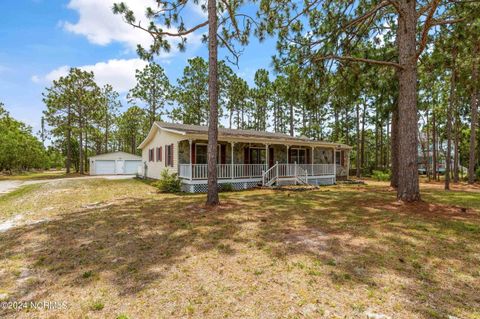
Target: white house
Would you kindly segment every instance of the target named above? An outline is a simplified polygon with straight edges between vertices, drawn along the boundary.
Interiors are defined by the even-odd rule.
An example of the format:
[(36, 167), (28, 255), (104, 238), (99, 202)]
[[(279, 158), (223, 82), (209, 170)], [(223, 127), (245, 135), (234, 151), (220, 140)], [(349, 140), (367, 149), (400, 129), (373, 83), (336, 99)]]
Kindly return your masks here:
[(89, 158), (90, 164), (90, 175), (111, 175), (132, 174), (136, 174), (140, 171), (141, 172), (142, 161), (142, 157), (132, 154), (124, 152), (119, 151), (117, 152), (107, 153), (94, 156)]
[[(313, 140), (305, 137), (293, 137), (285, 134), (247, 130), (242, 130), (219, 128), (218, 139), (217, 175), (220, 185), (229, 184), (235, 189), (244, 189), (262, 185), (266, 186), (297, 183), (320, 185), (334, 184), (338, 178), (344, 179), (348, 178), (350, 145)], [(142, 151), (143, 167), (143, 175), (149, 178), (158, 179), (162, 170), (167, 169), (178, 174), (182, 181), (183, 190), (189, 192), (203, 192), (207, 190), (207, 155), (208, 127), (205, 126), (155, 122), (146, 138), (139, 146)]]

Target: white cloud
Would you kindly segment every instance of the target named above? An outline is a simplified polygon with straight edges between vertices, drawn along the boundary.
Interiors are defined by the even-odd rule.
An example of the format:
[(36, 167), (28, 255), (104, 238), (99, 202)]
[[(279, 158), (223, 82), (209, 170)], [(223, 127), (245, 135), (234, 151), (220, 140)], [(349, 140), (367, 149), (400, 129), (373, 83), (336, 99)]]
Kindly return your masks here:
[[(126, 92), (134, 86), (136, 82), (135, 76), (135, 72), (137, 69), (141, 69), (148, 63), (140, 59), (113, 59), (106, 62), (101, 62), (91, 65), (80, 66), (79, 68), (86, 71), (93, 71), (97, 83), (101, 86), (107, 84), (111, 84), (115, 90), (121, 93)], [(30, 79), (36, 83), (50, 83), (60, 77), (68, 74), (70, 66), (62, 66), (55, 69), (43, 76), (33, 75)]]
[[(113, 14), (112, 10), (113, 4), (119, 0), (71, 0), (68, 4), (68, 8), (77, 11), (79, 15), (78, 21), (74, 23), (68, 21), (60, 22), (65, 30), (76, 34), (85, 36), (91, 43), (104, 46), (114, 42), (119, 42), (124, 44), (130, 50), (135, 50), (138, 43), (147, 48), (152, 43), (152, 39), (150, 35), (144, 31), (132, 27), (125, 23), (120, 15)], [(137, 21), (141, 21), (144, 26), (148, 25), (148, 20), (145, 15), (145, 11), (147, 7), (155, 7), (155, 1), (151, 0), (123, 0), (127, 5), (135, 14)], [(198, 46), (201, 42), (201, 36), (197, 34), (192, 34), (187, 37), (187, 41), (194, 46)], [(160, 56), (165, 57), (170, 56), (177, 51), (176, 46), (178, 39), (171, 39), (172, 53)], [(199, 8), (196, 14), (200, 14), (201, 10)]]

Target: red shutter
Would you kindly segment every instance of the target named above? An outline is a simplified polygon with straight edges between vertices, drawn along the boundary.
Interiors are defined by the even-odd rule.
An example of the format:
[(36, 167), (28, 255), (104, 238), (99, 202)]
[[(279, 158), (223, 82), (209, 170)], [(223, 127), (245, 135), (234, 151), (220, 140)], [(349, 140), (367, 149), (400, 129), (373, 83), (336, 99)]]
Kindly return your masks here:
[(194, 164), (196, 163), (196, 148), (195, 143), (192, 143), (191, 154), (191, 163)]
[(244, 150), (244, 164), (249, 164), (249, 156), (250, 158), (249, 154), (250, 156), (249, 151), (249, 147), (245, 147)]
[(270, 148), (269, 149), (269, 167), (272, 167), (274, 164), (274, 148), (272, 147)]
[(169, 160), (168, 153), (168, 145), (165, 145), (165, 166), (168, 166), (168, 158)]
[(221, 164), (226, 164), (226, 144), (221, 144), (220, 149), (221, 153), (220, 160)]
[(173, 167), (174, 165), (174, 146), (173, 142), (170, 146), (170, 166)]
[(163, 156), (162, 152), (162, 148), (160, 145), (159, 150), (159, 157), (160, 163), (162, 160), (162, 154)]

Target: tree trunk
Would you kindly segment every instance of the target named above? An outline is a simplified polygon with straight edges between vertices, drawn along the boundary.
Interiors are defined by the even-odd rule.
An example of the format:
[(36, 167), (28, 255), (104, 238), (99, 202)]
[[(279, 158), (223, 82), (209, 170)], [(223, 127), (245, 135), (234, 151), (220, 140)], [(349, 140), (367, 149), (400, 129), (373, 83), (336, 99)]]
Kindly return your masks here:
[(447, 150), (446, 154), (445, 183), (445, 190), (450, 190), (451, 161), (451, 155), (452, 121), (452, 113), (454, 109), (455, 105), (456, 85), (456, 64), (457, 48), (454, 46), (452, 49), (452, 72), (450, 84), (450, 96), (449, 103), (447, 111), (447, 121), (446, 125), (447, 129)]
[(82, 111), (80, 106), (79, 108), (79, 153), (79, 172), (80, 174), (84, 174), (84, 170), (83, 153), (83, 124), (82, 115), (83, 117)]
[(437, 141), (436, 134), (437, 136), (436, 125), (436, 117), (435, 108), (433, 108), (432, 111), (432, 174), (433, 180), (437, 180)]
[(293, 103), (290, 103), (290, 136), (294, 136), (294, 110)]
[(218, 128), (218, 60), (217, 51), (218, 47), (217, 42), (217, 15), (216, 0), (208, 0), (208, 14), (209, 28), (208, 32), (209, 46), (209, 80), (208, 85), (210, 110), (208, 134), (208, 191), (206, 204), (212, 206), (218, 205), (219, 203), (217, 176), (217, 150)]
[(362, 116), (361, 135), (361, 153), (360, 155), (361, 159), (360, 164), (361, 170), (361, 174), (363, 174), (363, 170), (365, 166), (365, 129), (366, 107), (367, 103), (365, 99), (364, 102)]
[(398, 129), (398, 106), (396, 100), (393, 107), (392, 115), (391, 134), (391, 172), (392, 170), (391, 177), (391, 184), (390, 182), (391, 187), (397, 188), (398, 186)]
[(420, 200), (417, 158), (418, 151), (417, 130), (418, 125), (417, 112), (417, 87), (416, 44), (416, 32), (417, 20), (416, 1), (412, 0), (402, 0), (398, 2), (401, 12), (398, 20), (397, 39), (399, 62), (402, 68), (398, 71), (399, 81), (398, 113), (398, 179), (397, 198), (402, 201), (411, 202)]
[(478, 66), (479, 60), (478, 56), (480, 52), (480, 41), (478, 41), (475, 46), (474, 51), (474, 58), (472, 72), (472, 89), (470, 105), (471, 110), (470, 145), (469, 156), (468, 179), (468, 183), (471, 184), (475, 183), (476, 175), (475, 169), (476, 159), (475, 153), (476, 147), (476, 128), (478, 124), (478, 98), (477, 94), (478, 90)]
[(426, 173), (428, 181), (430, 181), (431, 177), (430, 162), (430, 138), (429, 119), (429, 111), (427, 107), (426, 114), (426, 140), (427, 156), (426, 169)]
[(72, 155), (71, 142), (71, 108), (69, 105), (67, 108), (67, 119), (66, 146), (67, 150), (66, 163), (66, 172), (68, 175), (71, 171), (71, 159)]
[(459, 148), (460, 120), (458, 112), (458, 105), (455, 114), (455, 122), (454, 129), (455, 133), (454, 150), (454, 166), (453, 170), (454, 174), (454, 183), (458, 183), (459, 181)]
[(357, 103), (356, 106), (356, 118), (357, 116), (356, 123), (356, 131), (357, 135), (356, 148), (356, 177), (359, 178), (360, 178), (360, 110), (359, 103)]

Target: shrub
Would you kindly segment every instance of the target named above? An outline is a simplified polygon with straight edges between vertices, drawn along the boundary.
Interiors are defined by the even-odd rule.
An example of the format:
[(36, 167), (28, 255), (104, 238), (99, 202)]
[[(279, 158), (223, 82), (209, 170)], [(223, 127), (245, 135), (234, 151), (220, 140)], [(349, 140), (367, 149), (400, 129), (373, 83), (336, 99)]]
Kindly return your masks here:
[(477, 167), (476, 174), (477, 180), (480, 180), (480, 166), (478, 169)]
[(160, 192), (167, 193), (177, 193), (181, 191), (181, 182), (176, 173), (171, 173), (166, 169), (164, 169), (161, 173), (160, 179), (152, 185), (158, 188)]
[(390, 174), (387, 172), (380, 171), (376, 170), (375, 169), (372, 173), (372, 178), (378, 181), (389, 181), (390, 179)]
[(219, 190), (222, 192), (230, 192), (234, 191), (233, 185), (229, 183), (221, 183), (223, 184), (219, 184)]

